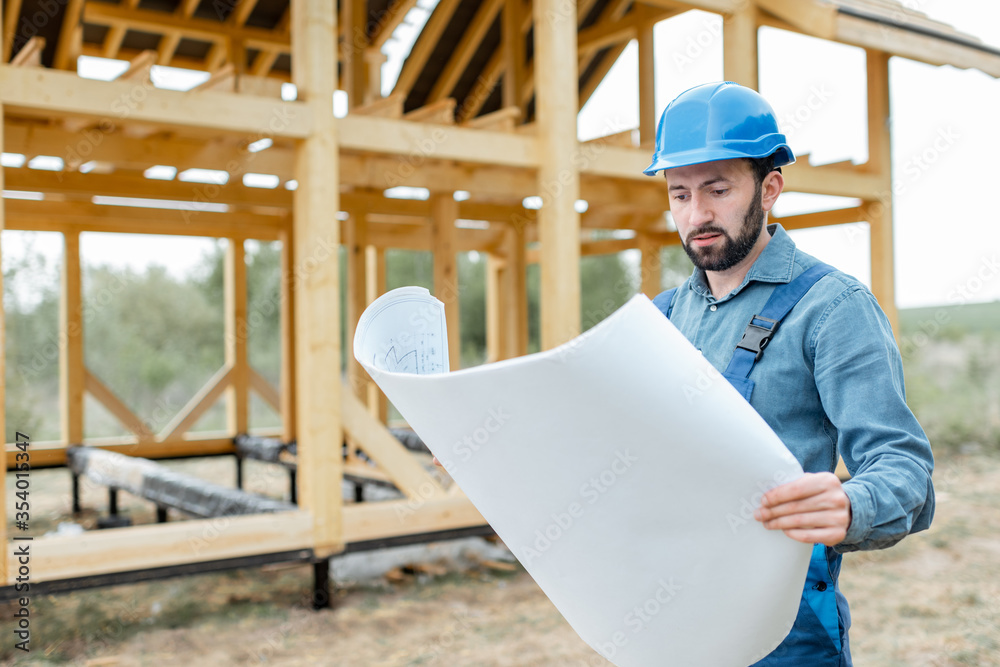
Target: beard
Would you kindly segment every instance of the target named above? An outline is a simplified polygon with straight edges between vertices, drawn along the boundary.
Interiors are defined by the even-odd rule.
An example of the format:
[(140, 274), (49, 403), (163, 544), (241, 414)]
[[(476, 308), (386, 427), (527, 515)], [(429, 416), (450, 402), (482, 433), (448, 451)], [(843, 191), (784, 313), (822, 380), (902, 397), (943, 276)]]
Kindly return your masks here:
[(762, 183), (758, 182), (755, 187), (755, 192), (744, 213), (743, 221), (735, 240), (722, 228), (710, 225), (700, 228), (688, 236), (710, 233), (721, 235), (724, 239), (723, 243), (717, 247), (696, 248), (682, 241), (682, 246), (689, 258), (696, 267), (704, 271), (724, 271), (736, 265), (748, 256), (756, 243), (763, 229), (764, 212), (761, 205)]

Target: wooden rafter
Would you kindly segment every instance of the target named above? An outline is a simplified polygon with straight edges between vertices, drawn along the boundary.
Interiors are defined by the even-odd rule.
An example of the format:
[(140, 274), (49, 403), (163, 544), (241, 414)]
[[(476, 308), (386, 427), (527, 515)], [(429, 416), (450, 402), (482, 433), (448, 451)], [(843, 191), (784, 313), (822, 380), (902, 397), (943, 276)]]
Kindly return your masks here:
[[(181, 33), (178, 31), (169, 31), (163, 35), (159, 43), (157, 61), (159, 65), (169, 65), (181, 40)], [(190, 18), (200, 3), (200, 0), (183, 0), (176, 10), (176, 14), (185, 19)], [(135, 2), (131, 2), (130, 7), (135, 8), (138, 4)], [(117, 25), (111, 30), (122, 30)]]
[(41, 66), (41, 58), (46, 42), (44, 37), (36, 36), (28, 40), (25, 44), (11, 60), (10, 63), (13, 66), (27, 66), (36, 67)]
[(8, 62), (11, 56), (14, 38), (18, 20), (21, 12), (22, 0), (7, 0), (4, 4), (3, 13), (2, 58), (2, 62)]
[(433, 103), (450, 95), (473, 56), (479, 47), (482, 40), (493, 23), (504, 4), (504, 0), (485, 0), (480, 6), (472, 20), (466, 28), (462, 37), (448, 62), (431, 91), (427, 101)]
[(384, 15), (380, 17), (378, 24), (371, 38), (371, 46), (380, 49), (391, 36), (410, 10), (416, 6), (417, 0), (397, 0), (389, 6)]
[[(255, 76), (264, 76), (268, 74), (280, 54), (278, 50), (260, 49), (251, 66), (250, 73)], [(275, 29), (280, 32), (285, 32), (289, 30), (291, 15), (290, 5), (285, 11), (278, 23)]]
[(82, 25), (80, 21), (81, 11), (84, 6), (84, 0), (69, 0), (63, 15), (63, 19), (54, 59), (54, 68), (59, 69), (75, 69), (75, 59), (79, 56), (82, 43)]
[(459, 3), (459, 0), (440, 0), (417, 39), (409, 55), (404, 63), (394, 88), (394, 92), (404, 92), (408, 94), (411, 90), (434, 48), (438, 42)]
[[(118, 57), (120, 47), (125, 35), (127, 31), (127, 26), (123, 24), (116, 24), (111, 26), (106, 35), (101, 50), (103, 57), (113, 59)], [(123, 5), (128, 8), (132, 9), (138, 6), (139, 0), (123, 0)], [(159, 64), (170, 64), (168, 62)]]
[(160, 34), (175, 31), (183, 37), (215, 44), (223, 44), (228, 40), (235, 40), (251, 48), (276, 50), (282, 53), (290, 53), (291, 45), (289, 33), (275, 31), (252, 27), (236, 26), (226, 23), (191, 17), (187, 18), (170, 13), (101, 3), (88, 3), (83, 9), (84, 22), (100, 25), (118, 26)]

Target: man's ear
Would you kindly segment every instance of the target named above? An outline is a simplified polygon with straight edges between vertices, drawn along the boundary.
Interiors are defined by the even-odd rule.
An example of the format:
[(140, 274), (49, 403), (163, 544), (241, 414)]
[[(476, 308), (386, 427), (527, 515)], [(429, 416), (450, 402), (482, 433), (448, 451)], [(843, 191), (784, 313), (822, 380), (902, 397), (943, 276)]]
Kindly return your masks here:
[(765, 212), (769, 212), (774, 205), (778, 197), (784, 189), (784, 180), (781, 172), (775, 170), (768, 173), (765, 177), (762, 183), (762, 200), (761, 204), (762, 208)]

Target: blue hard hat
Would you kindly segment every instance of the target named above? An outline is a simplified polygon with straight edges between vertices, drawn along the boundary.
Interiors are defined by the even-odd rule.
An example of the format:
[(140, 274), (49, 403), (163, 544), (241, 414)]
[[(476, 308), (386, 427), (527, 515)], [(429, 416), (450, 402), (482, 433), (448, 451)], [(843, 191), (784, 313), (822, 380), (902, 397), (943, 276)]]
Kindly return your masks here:
[(777, 119), (770, 104), (755, 90), (732, 82), (723, 82), (699, 85), (680, 94), (664, 110), (657, 129), (655, 150), (652, 163), (643, 173), (654, 176), (660, 170), (734, 158), (760, 158), (774, 154), (774, 166), (778, 167), (793, 163), (795, 159), (784, 135), (778, 131)]

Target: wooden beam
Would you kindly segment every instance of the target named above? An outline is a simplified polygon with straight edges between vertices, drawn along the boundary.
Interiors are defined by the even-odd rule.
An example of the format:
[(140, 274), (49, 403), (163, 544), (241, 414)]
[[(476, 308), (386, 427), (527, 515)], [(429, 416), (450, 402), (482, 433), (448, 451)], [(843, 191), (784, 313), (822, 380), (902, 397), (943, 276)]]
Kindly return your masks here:
[(754, 2), (743, 2), (735, 12), (725, 17), (723, 27), (724, 42), (723, 63), (724, 76), (727, 80), (742, 84), (755, 90), (759, 89), (758, 54), (758, 11)]
[(79, 232), (72, 231), (64, 233), (64, 252), (61, 282), (62, 292), (60, 306), (60, 392), (61, 431), (63, 439), (72, 444), (78, 444), (83, 441), (84, 421), (84, 401), (85, 371), (83, 348), (83, 325), (82, 282), (79, 247)]
[(0, 53), (2, 53), (2, 62), (5, 63), (10, 60), (18, 21), (20, 16), (22, 0), (8, 0), (4, 3), (3, 12), (2, 36), (0, 34), (0, 39), (2, 39), (2, 46), (0, 46)]
[(800, 229), (843, 224), (848, 224), (865, 221), (867, 212), (864, 206), (859, 206), (827, 211), (787, 216), (769, 216), (769, 222), (779, 223), (786, 229)]
[[(99, 402), (124, 426), (136, 436), (139, 443), (150, 442), (154, 440), (154, 435), (145, 422), (131, 411), (117, 395), (93, 374), (85, 368), (85, 389)], [(83, 442), (82, 438), (78, 440), (64, 439), (68, 442), (79, 444)]]
[(502, 54), (502, 58), (496, 61), (502, 69), (504, 77), (502, 96), (502, 106), (518, 108), (523, 115), (524, 110), (520, 94), (525, 76), (525, 43), (524, 30), (522, 30), (523, 14), (528, 13), (530, 22), (530, 9), (525, 13), (523, 0), (505, 0), (501, 26), (502, 38), (498, 52)]
[[(341, 204), (349, 213), (349, 219), (342, 225), (343, 243), (347, 264), (346, 315), (346, 340), (353, 342), (357, 325), (362, 313), (369, 302), (366, 298), (367, 251), (367, 206), (349, 206), (346, 197), (341, 197)], [(347, 363), (348, 386), (355, 395), (363, 398), (367, 396), (369, 377), (353, 354), (348, 354)]]
[(81, 31), (82, 36), (81, 12), (84, 6), (83, 0), (68, 0), (62, 18), (62, 22), (53, 63), (54, 68), (62, 70), (70, 69), (75, 70), (76, 66), (76, 58), (80, 55), (77, 31)]
[(293, 78), (300, 98), (313, 115), (311, 131), (296, 149), (293, 231), (294, 255), (300, 268), (295, 274), (296, 419), (299, 465), (299, 504), (312, 513), (314, 546), (317, 557), (326, 557), (343, 549), (342, 502), (341, 498), (343, 423), (336, 406), (342, 405), (339, 270), (338, 247), (340, 236), (339, 222), (333, 213), (339, 210), (339, 124), (332, 111), (337, 68), (337, 16), (330, 0), (292, 0)]
[(651, 147), (655, 141), (656, 127), (657, 122), (655, 100), (655, 71), (654, 28), (655, 22), (646, 22), (638, 26), (637, 42), (638, 46), (639, 110), (639, 144), (644, 147)]
[[(85, 445), (134, 456), (155, 459), (231, 454), (235, 452), (232, 436), (221, 432), (163, 440), (153, 440), (141, 442), (134, 436), (85, 439)], [(32, 453), (31, 462), (33, 467), (65, 466), (67, 442), (61, 441), (50, 441), (48, 442), (32, 442), (31, 449)], [(7, 469), (12, 469), (15, 464), (15, 450), (12, 443), (7, 443)], [(280, 433), (271, 429), (255, 430), (255, 434), (270, 437), (279, 437)]]
[[(99, 52), (103, 58), (117, 59), (122, 41), (127, 31), (127, 26), (118, 24), (110, 27), (100, 48)], [(131, 8), (136, 8), (140, 0), (123, 0), (122, 4), (126, 7)], [(87, 53), (87, 49), (85, 46), (84, 51), (84, 55), (97, 55), (93, 53)], [(158, 64), (166, 65), (170, 63), (170, 60)], [(185, 0), (185, 4), (191, 2), (191, 0)]]
[(248, 432), (249, 426), (248, 413), (250, 378), (250, 371), (248, 359), (247, 290), (247, 275), (244, 246), (244, 238), (231, 236), (228, 240), (225, 258), (224, 281), (225, 363), (231, 370), (231, 379), (226, 393), (227, 430), (235, 435)]
[[(580, 178), (577, 151), (578, 76), (577, 72), (576, 21), (545, 20), (536, 22), (534, 30), (536, 98), (539, 155), (538, 186), (543, 205), (539, 213), (539, 239), (541, 243), (541, 349), (550, 349), (575, 337), (580, 331), (579, 237), (581, 220), (574, 207), (580, 192)], [(576, 0), (534, 0), (535, 16), (576, 15)]]
[(247, 238), (263, 240), (276, 240), (286, 221), (283, 217), (244, 212), (238, 213), (211, 212), (188, 210), (166, 210), (125, 206), (100, 205), (82, 202), (36, 201), (8, 200), (5, 204), (8, 215), (8, 229), (63, 232), (72, 231), (159, 234), (189, 236), (227, 237), (236, 234), (245, 234)]
[(641, 253), (640, 264), (640, 291), (651, 299), (662, 291), (662, 274), (661, 245), (656, 238), (647, 233), (640, 232), (637, 236), (638, 246)]
[(455, 112), (456, 100), (452, 98), (448, 98), (431, 103), (407, 113), (403, 115), (404, 120), (445, 125), (455, 125)]
[(280, 415), (281, 407), (281, 399), (279, 390), (251, 366), (248, 369), (250, 383), (249, 386), (271, 407)]
[(169, 423), (165, 427), (158, 438), (160, 440), (171, 440), (181, 438), (208, 409), (220, 398), (229, 386), (232, 380), (232, 368), (227, 365), (218, 370)]
[(157, 61), (157, 52), (153, 50), (146, 50), (131, 60), (128, 69), (116, 78), (117, 81), (129, 81), (135, 83), (139, 82), (146, 83), (151, 81), (151, 68)]
[(401, 92), (409, 94), (418, 76), (423, 69), (431, 53), (441, 37), (459, 3), (459, 0), (440, 0), (419, 35), (403, 65), (396, 83), (393, 88), (393, 92)]
[(340, 88), (347, 92), (349, 108), (364, 104), (368, 88), (367, 82), (368, 68), (364, 58), (364, 53), (370, 46), (367, 34), (368, 13), (366, 0), (340, 0), (343, 38), (341, 44), (342, 63), (340, 63), (341, 73)]
[[(366, 249), (366, 302), (371, 303), (387, 291), (386, 282), (387, 276), (385, 258), (385, 249), (369, 245)], [(368, 381), (367, 402), (369, 413), (377, 420), (382, 423), (387, 423), (388, 415), (388, 400), (374, 381)]]
[[(627, 43), (623, 43), (616, 46), (611, 47), (610, 51), (606, 54), (596, 70), (592, 73), (590, 78), (584, 85), (579, 94), (579, 104), (581, 109), (588, 101), (627, 46)], [(585, 69), (584, 62), (588, 66), (591, 58), (588, 58), (581, 61), (581, 70)]]
[(796, 163), (783, 167), (786, 185), (784, 189), (791, 191), (868, 199), (877, 199), (884, 190), (884, 186), (880, 178), (860, 170), (825, 166), (813, 167), (807, 161), (800, 158)]
[(80, 78), (76, 74), (51, 70), (28, 70), (0, 65), (0, 96), (9, 108), (30, 115), (68, 114), (100, 118), (101, 122), (115, 124), (123, 121), (159, 123), (168, 126), (192, 126), (260, 137), (271, 136), (302, 138), (307, 134), (312, 121), (305, 104), (216, 92), (188, 93), (161, 89), (122, 81), (104, 82)]
[(792, 25), (800, 32), (831, 41), (836, 39), (836, 23), (838, 12), (836, 6), (809, 0), (755, 0), (759, 8)]
[(236, 71), (235, 67), (231, 62), (211, 73), (208, 79), (193, 88), (192, 91), (211, 91), (236, 92)]
[(418, 504), (408, 500), (401, 500), (353, 504), (344, 508), (344, 530), (345, 542), (349, 543), (403, 535), (486, 525), (486, 521), (465, 496), (460, 494), (439, 499), (430, 499)]
[(513, 106), (511, 107), (505, 107), (498, 110), (472, 119), (464, 122), (462, 126), (472, 128), (499, 131), (513, 132), (518, 121), (522, 115), (521, 109), (517, 107)]
[(482, 40), (494, 22), (505, 0), (483, 0), (452, 53), (446, 65), (431, 90), (427, 102), (431, 103), (447, 98), (452, 92), (479, 47)]
[(461, 350), (459, 324), (459, 291), (455, 224), (459, 214), (459, 207), (451, 192), (431, 194), (432, 222), (433, 272), (434, 296), (444, 303), (449, 356), (451, 370), (461, 369), (460, 356)]
[[(217, 560), (257, 554), (304, 550), (310, 547), (310, 515), (304, 511), (275, 514), (225, 517), (129, 527), (108, 531), (89, 531), (83, 535), (53, 536), (32, 542), (31, 557), (31, 577), (34, 582), (48, 581)], [(16, 576), (16, 561), (8, 561), (7, 577)]]
[(11, 66), (32, 67), (41, 67), (41, 57), (46, 43), (45, 38), (36, 35), (27, 41), (10, 62)]
[(498, 49), (491, 57), (485, 66), (482, 74), (473, 87), (472, 91), (466, 97), (456, 115), (457, 120), (461, 122), (469, 120), (477, 115), (486, 101), (492, 93), (503, 71), (504, 64), (502, 49)]
[(455, 127), (444, 127), (401, 120), (349, 115), (339, 121), (343, 129), (341, 147), (349, 150), (409, 156), (409, 162), (416, 160), (421, 163), (430, 158), (442, 160), (447, 159), (504, 166), (533, 167), (537, 165), (537, 145), (534, 138), (506, 133)]
[(383, 15), (379, 17), (377, 25), (371, 37), (371, 46), (380, 49), (391, 36), (394, 31), (403, 20), (409, 11), (416, 6), (418, 0), (397, 0), (391, 3), (385, 11)]
[(345, 390), (342, 394), (342, 411), (344, 427), (354, 445), (362, 449), (408, 498), (419, 500), (437, 498), (444, 496), (444, 491), (436, 481), (420, 464), (411, 452), (404, 447), (388, 430), (384, 425), (371, 416), (366, 406), (352, 393)]
[(238, 41), (249, 48), (275, 50), (281, 53), (290, 53), (290, 35), (286, 32), (279, 32), (255, 27), (235, 26), (219, 21), (179, 16), (174, 13), (136, 8), (104, 3), (87, 3), (83, 10), (83, 18), (85, 23), (110, 26), (123, 25), (130, 29), (159, 34), (176, 31), (186, 38), (218, 44), (224, 44), (228, 40)]

